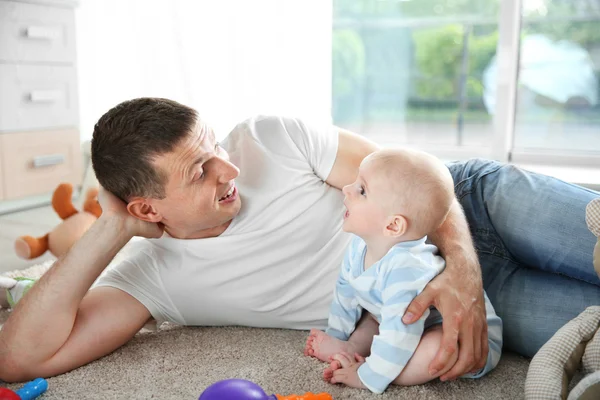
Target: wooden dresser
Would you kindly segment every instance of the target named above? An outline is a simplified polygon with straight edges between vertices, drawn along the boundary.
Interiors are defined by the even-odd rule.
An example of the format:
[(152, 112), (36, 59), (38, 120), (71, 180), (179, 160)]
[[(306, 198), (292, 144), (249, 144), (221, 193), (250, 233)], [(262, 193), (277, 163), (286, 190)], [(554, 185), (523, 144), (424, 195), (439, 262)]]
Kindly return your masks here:
[(82, 161), (79, 128), (74, 11), (77, 1), (43, 0), (0, 0), (0, 212), (5, 205), (31, 202), (31, 198), (36, 198), (41, 202), (50, 198), (51, 193), (60, 182), (69, 182), (77, 186), (82, 181)]

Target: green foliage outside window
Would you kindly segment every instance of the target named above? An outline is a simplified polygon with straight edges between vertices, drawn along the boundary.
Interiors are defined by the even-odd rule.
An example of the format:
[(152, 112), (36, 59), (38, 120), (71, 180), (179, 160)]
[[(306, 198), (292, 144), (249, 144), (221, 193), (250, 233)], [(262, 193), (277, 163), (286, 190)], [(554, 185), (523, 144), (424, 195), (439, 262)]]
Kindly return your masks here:
[[(466, 96), (470, 105), (481, 103), (483, 91), (482, 79), (483, 73), (495, 54), (498, 40), (497, 20), (501, 0), (416, 0), (406, 1), (384, 0), (334, 0), (333, 61), (333, 79), (334, 113), (361, 118), (372, 112), (390, 114), (404, 108), (393, 95), (402, 87), (407, 88), (407, 100), (413, 104), (430, 101), (447, 104), (455, 109), (460, 96), (465, 30), (468, 29)], [(541, 8), (524, 10), (522, 35), (543, 34), (554, 40), (570, 40), (591, 51), (598, 51), (600, 40), (599, 20), (589, 21), (573, 20), (568, 17), (596, 15), (592, 9), (584, 9), (580, 7), (600, 7), (600, 0), (587, 0), (586, 4), (572, 0), (545, 0)], [(411, 19), (411, 27), (406, 29), (390, 28), (385, 21)], [(449, 19), (436, 27), (430, 22), (437, 17)], [(348, 25), (336, 26), (336, 21), (354, 21)], [(421, 28), (418, 23), (421, 19), (427, 23)], [(377, 21), (383, 21), (380, 29)], [(476, 16), (486, 20), (480, 22)], [(596, 68), (600, 75), (600, 64)]]
[[(420, 77), (416, 85), (415, 95), (427, 98), (440, 99), (457, 98), (460, 90), (459, 83), (459, 78), (461, 74), (465, 29), (463, 25), (454, 24), (438, 28), (415, 32), (413, 36), (415, 44), (416, 58), (416, 68)], [(481, 97), (483, 93), (483, 87), (481, 83), (481, 78), (484, 70), (496, 52), (498, 37), (497, 31), (487, 35), (477, 36), (471, 33), (469, 34), (467, 55), (468, 59), (468, 66), (466, 86), (467, 90), (467, 97)]]

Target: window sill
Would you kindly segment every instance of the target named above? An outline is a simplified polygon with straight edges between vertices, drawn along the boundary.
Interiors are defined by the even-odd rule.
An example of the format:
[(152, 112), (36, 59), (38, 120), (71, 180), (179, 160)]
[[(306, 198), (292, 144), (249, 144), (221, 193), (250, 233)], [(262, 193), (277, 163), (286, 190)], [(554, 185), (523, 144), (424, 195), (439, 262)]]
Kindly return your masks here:
[(520, 163), (513, 163), (519, 167), (529, 171), (551, 176), (572, 183), (583, 186), (596, 191), (600, 191), (600, 167), (570, 167), (562, 165), (558, 166), (532, 164)]

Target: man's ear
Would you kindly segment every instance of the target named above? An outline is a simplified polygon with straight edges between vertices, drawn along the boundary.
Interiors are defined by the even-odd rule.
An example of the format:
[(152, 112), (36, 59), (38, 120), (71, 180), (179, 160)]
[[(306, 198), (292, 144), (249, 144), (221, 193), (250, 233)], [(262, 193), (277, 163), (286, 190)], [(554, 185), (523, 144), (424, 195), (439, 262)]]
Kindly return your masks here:
[(141, 198), (133, 198), (127, 205), (127, 209), (130, 215), (135, 217), (144, 221), (156, 223), (160, 222), (162, 220), (162, 216), (156, 209), (147, 199)]
[(408, 221), (404, 216), (397, 214), (398, 215), (393, 215), (389, 217), (388, 222), (384, 230), (384, 236), (391, 237), (399, 237), (405, 234), (408, 228)]

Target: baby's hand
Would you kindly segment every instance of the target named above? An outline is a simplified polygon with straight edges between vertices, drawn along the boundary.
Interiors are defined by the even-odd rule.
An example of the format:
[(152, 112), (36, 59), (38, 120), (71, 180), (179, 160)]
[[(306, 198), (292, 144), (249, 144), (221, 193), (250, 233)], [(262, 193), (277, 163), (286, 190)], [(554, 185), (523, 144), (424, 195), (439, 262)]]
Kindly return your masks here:
[(353, 357), (349, 354), (345, 352), (341, 352), (336, 354), (330, 358), (330, 366), (326, 368), (323, 374), (325, 380), (333, 384), (338, 383), (342, 383), (350, 387), (367, 389), (365, 387), (359, 378), (357, 370), (365, 362), (365, 358), (357, 353)]

